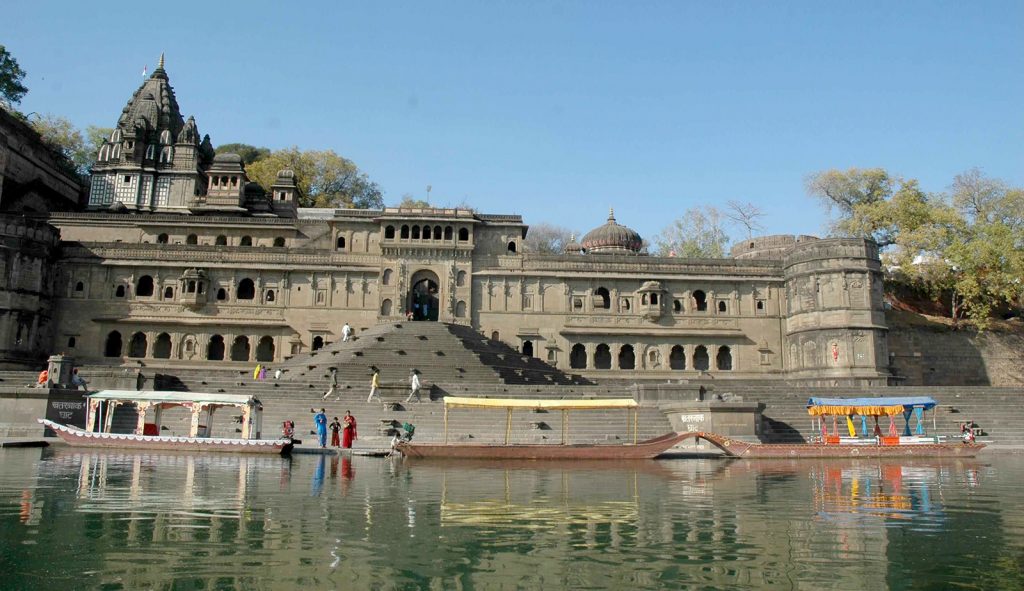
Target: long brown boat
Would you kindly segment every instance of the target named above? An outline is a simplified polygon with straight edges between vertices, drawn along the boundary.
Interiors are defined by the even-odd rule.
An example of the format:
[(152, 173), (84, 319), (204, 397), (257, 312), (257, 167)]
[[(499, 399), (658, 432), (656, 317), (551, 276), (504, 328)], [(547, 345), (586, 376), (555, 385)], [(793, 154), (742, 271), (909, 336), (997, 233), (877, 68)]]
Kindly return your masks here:
[[(62, 424), (46, 419), (38, 419), (39, 423), (53, 430), (57, 436), (70, 445), (78, 447), (111, 448), (121, 450), (148, 450), (279, 454), (286, 455), (292, 450), (293, 442), (289, 438), (261, 439), (261, 424), (262, 404), (252, 396), (244, 395), (146, 391), (106, 391), (94, 392), (88, 399), (85, 429)], [(192, 414), (188, 436), (160, 435), (161, 426), (160, 421), (163, 411), (175, 407), (184, 407)], [(214, 411), (221, 408), (232, 408), (240, 410), (240, 437), (215, 437), (212, 425)], [(137, 417), (136, 428), (130, 433), (112, 433), (114, 409), (123, 405), (134, 405)]]
[[(652, 439), (637, 442), (637, 402), (631, 399), (555, 400), (474, 398), (462, 397), (445, 397), (444, 442), (436, 444), (422, 444), (405, 441), (396, 443), (395, 449), (408, 458), (452, 458), (540, 460), (560, 459), (579, 460), (624, 460), (651, 459), (663, 453), (681, 441), (694, 435), (671, 432)], [(566, 444), (569, 422), (568, 411), (622, 409), (632, 410), (632, 442), (621, 444)], [(504, 409), (508, 412), (504, 444), (448, 443), (448, 413), (451, 408), (471, 408)], [(562, 444), (510, 444), (512, 417), (513, 410), (544, 411), (562, 411)]]

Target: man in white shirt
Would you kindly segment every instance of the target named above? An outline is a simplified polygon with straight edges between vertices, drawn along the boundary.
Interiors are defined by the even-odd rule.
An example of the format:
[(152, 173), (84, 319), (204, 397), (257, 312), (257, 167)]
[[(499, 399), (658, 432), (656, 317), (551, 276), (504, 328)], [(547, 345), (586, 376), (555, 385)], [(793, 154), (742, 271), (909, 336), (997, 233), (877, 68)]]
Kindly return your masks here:
[(411, 401), (414, 395), (418, 402), (422, 402), (420, 392), (421, 386), (418, 369), (412, 369), (410, 377), (411, 391), (405, 402), (407, 403)]
[(343, 342), (348, 342), (352, 335), (352, 327), (346, 322), (342, 328), (342, 332)]

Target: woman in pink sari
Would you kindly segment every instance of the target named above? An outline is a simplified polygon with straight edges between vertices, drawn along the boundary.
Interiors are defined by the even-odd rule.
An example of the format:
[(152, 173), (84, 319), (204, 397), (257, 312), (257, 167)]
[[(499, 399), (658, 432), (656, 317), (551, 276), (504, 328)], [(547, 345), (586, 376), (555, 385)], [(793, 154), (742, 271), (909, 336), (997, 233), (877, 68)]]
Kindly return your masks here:
[(357, 422), (354, 416), (351, 415), (350, 411), (347, 411), (343, 419), (342, 448), (351, 448), (353, 442), (357, 437)]

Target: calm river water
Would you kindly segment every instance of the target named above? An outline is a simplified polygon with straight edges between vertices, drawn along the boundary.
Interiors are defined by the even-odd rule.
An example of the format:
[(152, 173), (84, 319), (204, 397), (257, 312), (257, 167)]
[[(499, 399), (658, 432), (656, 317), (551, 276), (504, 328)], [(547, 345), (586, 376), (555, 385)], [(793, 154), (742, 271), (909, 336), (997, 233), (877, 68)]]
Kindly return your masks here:
[(0, 450), (0, 589), (626, 589), (1024, 589), (1024, 455), (990, 455), (975, 461), (770, 461), (672, 460), (622, 464), (555, 463), (412, 463), (394, 459), (299, 456), (295, 458), (77, 452), (67, 448), (51, 450)]

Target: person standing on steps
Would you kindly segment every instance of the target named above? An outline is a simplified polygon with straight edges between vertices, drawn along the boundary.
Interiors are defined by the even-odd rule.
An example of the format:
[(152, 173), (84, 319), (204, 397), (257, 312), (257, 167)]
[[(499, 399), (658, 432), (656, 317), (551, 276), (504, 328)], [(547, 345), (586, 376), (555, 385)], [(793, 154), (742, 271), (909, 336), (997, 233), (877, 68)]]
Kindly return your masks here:
[(411, 389), (410, 393), (405, 401), (406, 403), (410, 403), (414, 395), (416, 398), (417, 402), (422, 402), (420, 393), (421, 385), (419, 377), (419, 371), (416, 369), (411, 369), (410, 382)]
[(326, 447), (327, 431), (327, 418), (325, 409), (321, 408), (319, 412), (315, 412), (311, 407), (310, 411), (315, 413), (314, 422), (319, 445), (322, 449)]
[(347, 321), (342, 328), (342, 332), (343, 342), (346, 342), (350, 341), (353, 332), (352, 328)]
[(379, 394), (379, 382), (380, 370), (374, 366), (371, 366), (372, 374), (371, 379), (370, 392), (366, 402), (371, 403), (375, 395), (379, 402), (383, 402)]
[(331, 447), (340, 447), (340, 442), (339, 433), (341, 428), (341, 424), (338, 417), (334, 417), (332, 421), (329, 425), (331, 432)]
[(355, 417), (351, 415), (351, 411), (347, 411), (343, 419), (343, 423), (342, 448), (351, 448), (354, 440), (357, 438), (357, 423)]

